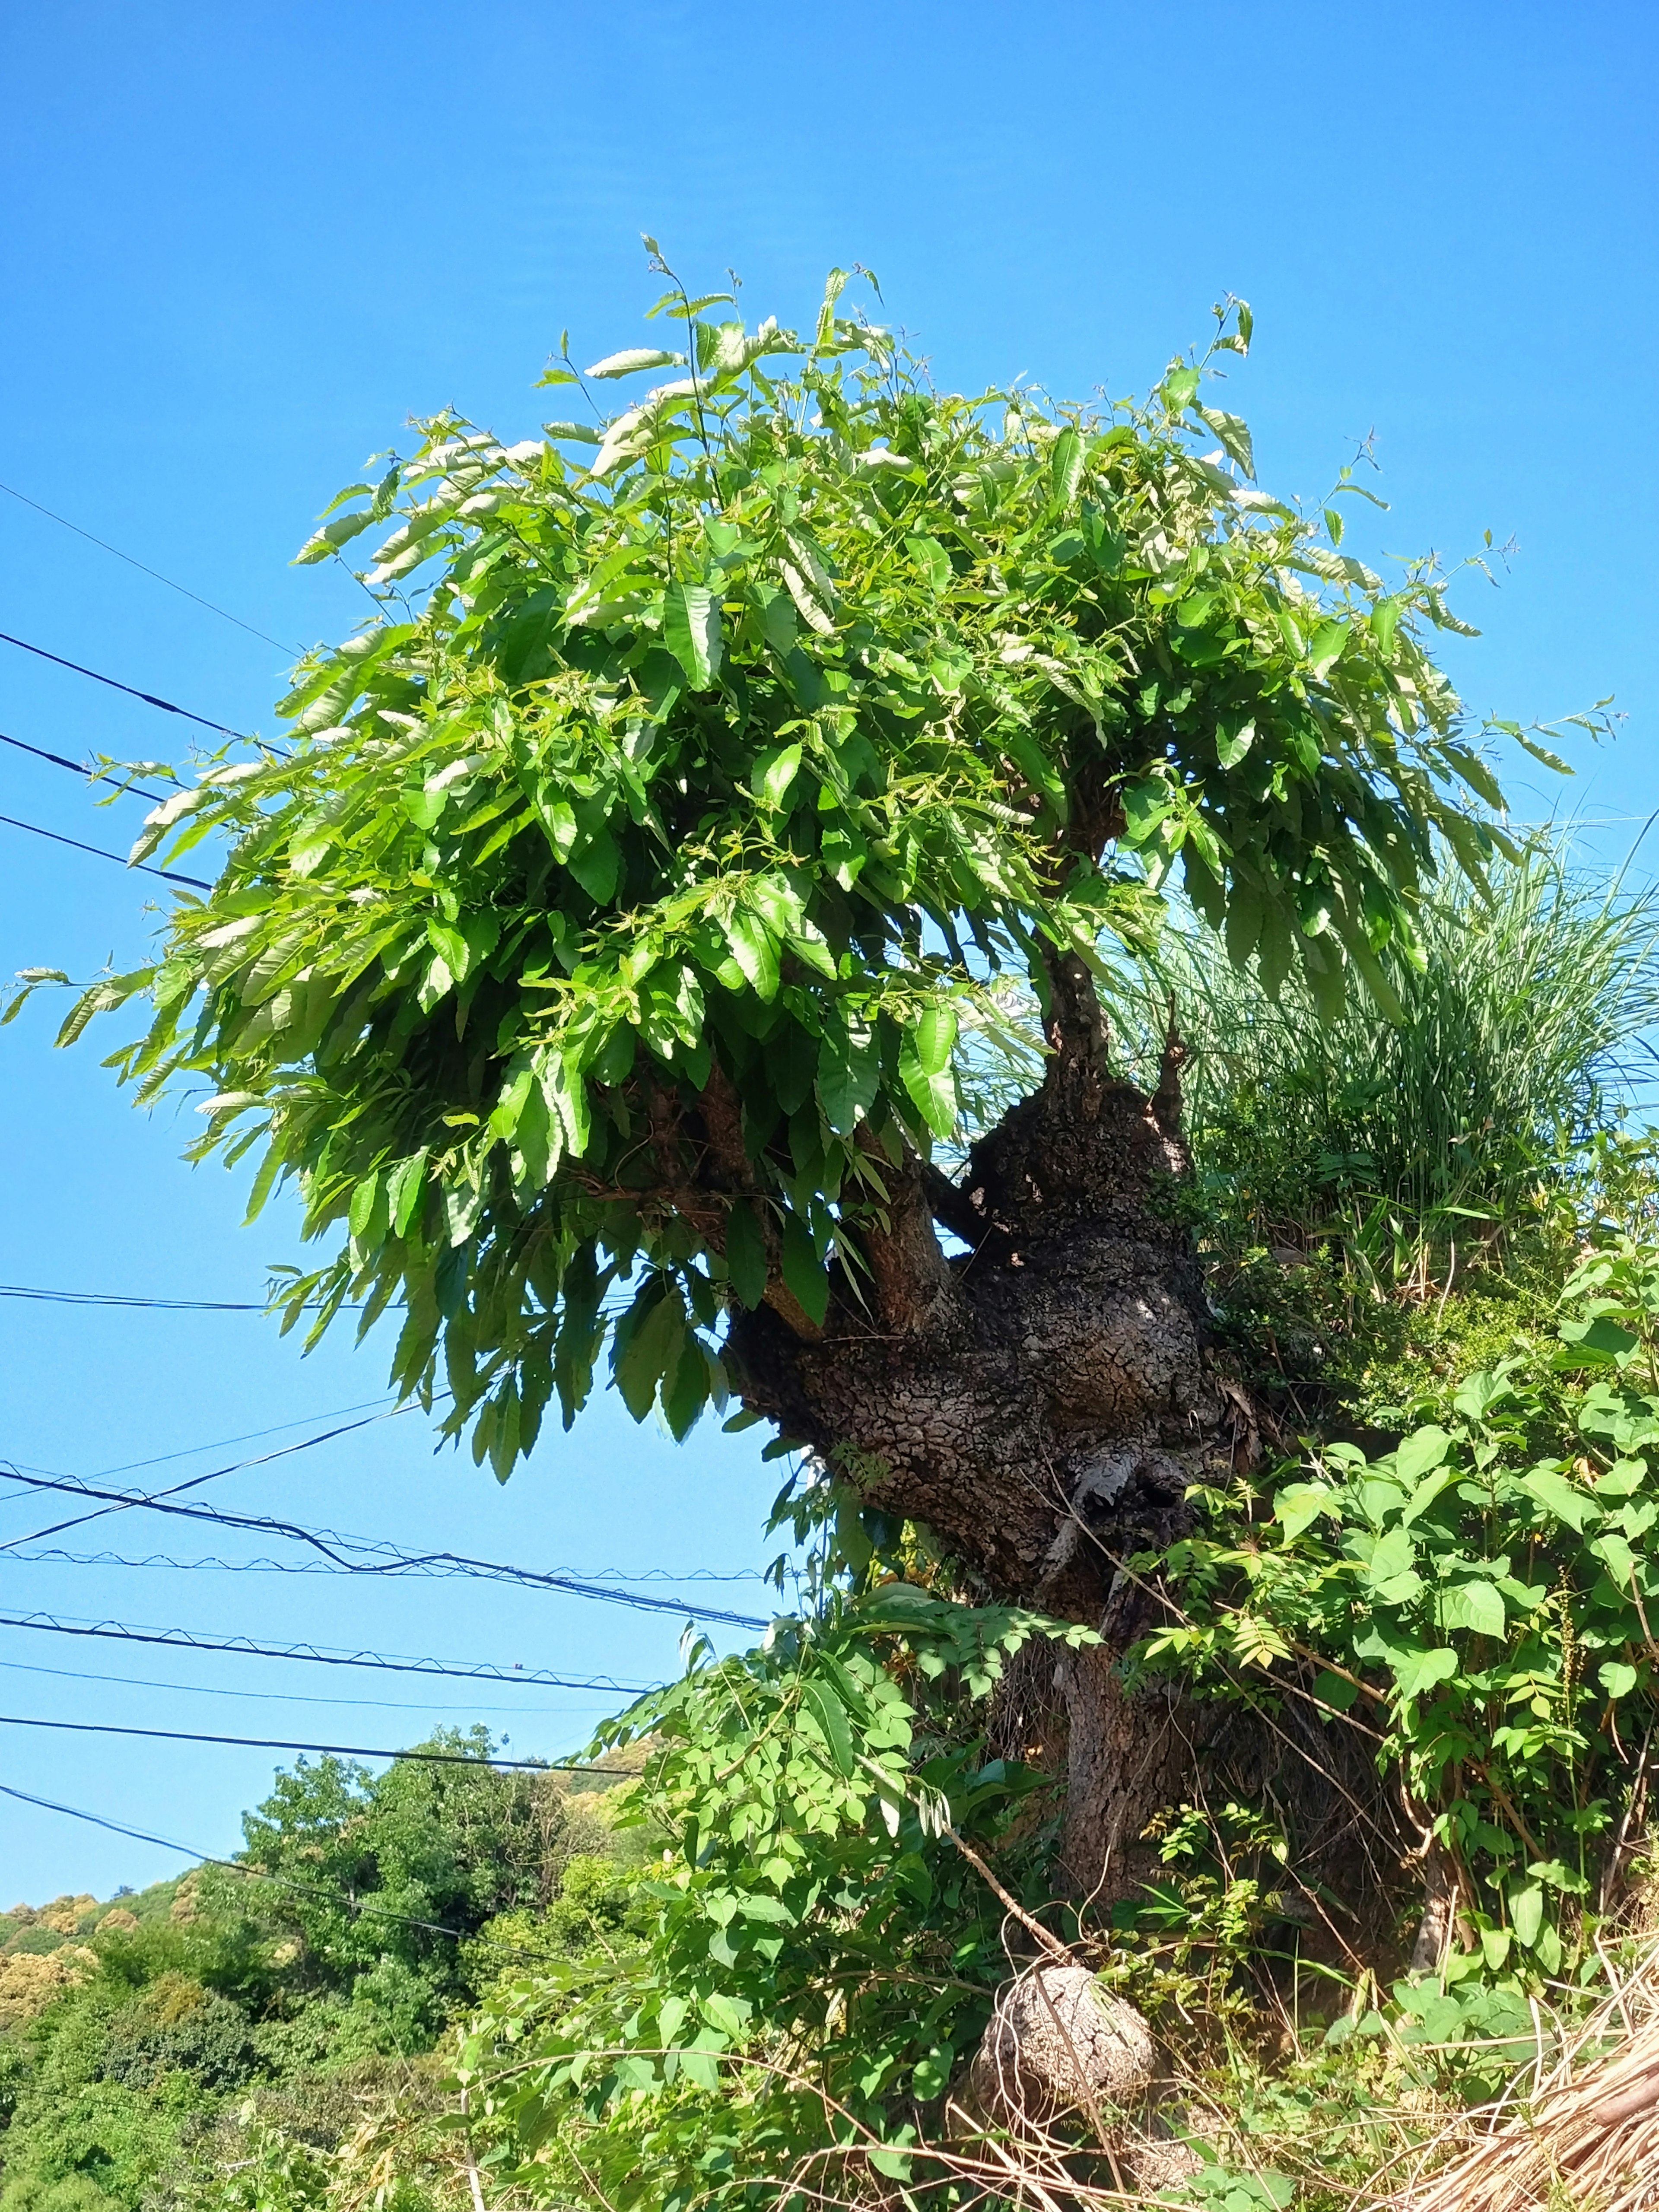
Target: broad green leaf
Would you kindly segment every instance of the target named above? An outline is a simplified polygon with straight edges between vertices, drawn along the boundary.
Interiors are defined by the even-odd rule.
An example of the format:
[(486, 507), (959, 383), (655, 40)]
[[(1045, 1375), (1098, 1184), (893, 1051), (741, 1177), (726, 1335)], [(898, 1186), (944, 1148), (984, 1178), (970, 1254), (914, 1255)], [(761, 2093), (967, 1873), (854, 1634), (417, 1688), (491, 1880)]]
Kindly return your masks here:
[(1286, 1543), (1292, 1542), (1322, 1514), (1332, 1511), (1340, 1518), (1340, 1495), (1327, 1486), (1295, 1482), (1276, 1492), (1273, 1505), (1274, 1516), (1283, 1527)]
[(1487, 1637), (1498, 1638), (1504, 1634), (1505, 1610), (1502, 1595), (1493, 1585), (1477, 1578), (1445, 1584), (1439, 1592), (1437, 1606), (1439, 1624), (1443, 1630), (1465, 1629)]
[(1453, 1680), (1462, 1669), (1457, 1652), (1449, 1645), (1406, 1650), (1390, 1662), (1395, 1676), (1397, 1693), (1402, 1702), (1416, 1702), (1438, 1684)]
[(726, 1232), (726, 1260), (732, 1290), (744, 1306), (752, 1310), (761, 1304), (767, 1288), (768, 1266), (763, 1233), (749, 1201), (739, 1200), (733, 1202), (727, 1217)]
[(1413, 1432), (1400, 1444), (1394, 1456), (1401, 1482), (1413, 1486), (1425, 1473), (1442, 1465), (1452, 1442), (1446, 1430), (1437, 1425), (1429, 1425)]
[(664, 641), (679, 663), (693, 690), (704, 691), (711, 689), (722, 657), (721, 612), (717, 594), (707, 586), (675, 583), (670, 587), (665, 601)]
[(1541, 1887), (1534, 1882), (1510, 1891), (1507, 1900), (1511, 1924), (1516, 1940), (1524, 1948), (1530, 1949), (1537, 1944), (1542, 1923), (1544, 1899)]
[(849, 1780), (856, 1771), (853, 1735), (847, 1711), (833, 1691), (822, 1681), (808, 1680), (803, 1691), (804, 1702), (820, 1725), (837, 1771)]
[(791, 1210), (784, 1215), (781, 1243), (781, 1265), (785, 1284), (815, 1326), (822, 1326), (827, 1314), (830, 1286), (828, 1276), (819, 1259), (811, 1234), (799, 1215)]
[(1540, 1464), (1519, 1478), (1519, 1486), (1558, 1520), (1581, 1534), (1590, 1522), (1601, 1518), (1601, 1510), (1594, 1498), (1572, 1485), (1564, 1475), (1547, 1466)]

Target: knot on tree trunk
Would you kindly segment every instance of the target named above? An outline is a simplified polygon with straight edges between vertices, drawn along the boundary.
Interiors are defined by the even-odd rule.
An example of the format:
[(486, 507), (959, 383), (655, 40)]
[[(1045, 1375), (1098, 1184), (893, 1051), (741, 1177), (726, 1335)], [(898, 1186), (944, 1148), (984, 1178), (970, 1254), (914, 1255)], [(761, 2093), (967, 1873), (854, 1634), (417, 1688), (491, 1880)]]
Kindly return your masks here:
[(1050, 1961), (1031, 1968), (1001, 1987), (968, 2076), (968, 2094), (975, 2107), (997, 2124), (1041, 2127), (1066, 2113), (1082, 2111), (1097, 2118), (1103, 2105), (1121, 2106), (1141, 2100), (1152, 2083), (1156, 2069), (1155, 2045), (1148, 2024), (1133, 2007), (1103, 1990), (1088, 1967)]

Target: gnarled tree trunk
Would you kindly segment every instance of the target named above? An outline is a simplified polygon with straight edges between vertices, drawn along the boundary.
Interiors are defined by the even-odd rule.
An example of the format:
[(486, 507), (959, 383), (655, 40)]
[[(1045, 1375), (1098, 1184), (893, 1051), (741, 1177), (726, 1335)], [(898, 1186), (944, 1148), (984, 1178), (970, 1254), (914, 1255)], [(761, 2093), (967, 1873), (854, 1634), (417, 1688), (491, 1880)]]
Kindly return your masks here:
[[(821, 1331), (768, 1305), (738, 1322), (731, 1346), (745, 1401), (853, 1474), (872, 1504), (921, 1522), (995, 1594), (1103, 1631), (1106, 1646), (1063, 1658), (1056, 1682), (1069, 1712), (1068, 1814), (1063, 1853), (1070, 1881), (1083, 1892), (1117, 1892), (1122, 1859), (1157, 1808), (1178, 1798), (1193, 1757), (1190, 1729), (1167, 1697), (1127, 1698), (1112, 1662), (1158, 1613), (1125, 1560), (1172, 1540), (1188, 1526), (1187, 1486), (1226, 1470), (1242, 1441), (1242, 1398), (1213, 1370), (1203, 1281), (1191, 1243), (1166, 1201), (1188, 1166), (1179, 1129), (1178, 1047), (1172, 1039), (1152, 1096), (1113, 1073), (1094, 986), (1082, 962), (1068, 958), (1052, 977), (1051, 1055), (1042, 1085), (975, 1146), (960, 1184), (914, 1159), (896, 1173), (888, 1231), (866, 1241), (873, 1290), (867, 1304), (838, 1297)], [(935, 1223), (968, 1248), (947, 1259)]]

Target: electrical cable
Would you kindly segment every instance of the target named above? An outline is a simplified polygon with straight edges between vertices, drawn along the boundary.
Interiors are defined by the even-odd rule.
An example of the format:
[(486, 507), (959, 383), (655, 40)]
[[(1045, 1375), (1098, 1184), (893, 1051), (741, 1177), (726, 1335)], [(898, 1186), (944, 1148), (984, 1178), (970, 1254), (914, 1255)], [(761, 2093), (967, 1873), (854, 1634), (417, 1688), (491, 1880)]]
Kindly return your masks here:
[[(410, 1571), (506, 1582), (526, 1587), (550, 1589), (635, 1609), (697, 1618), (757, 1632), (767, 1628), (766, 1620), (600, 1585), (571, 1575), (528, 1569), (445, 1551), (413, 1554), (387, 1542), (265, 1516), (239, 1515), (209, 1507), (174, 1502), (176, 1491), (153, 1494), (115, 1492), (65, 1480), (27, 1474), (12, 1466), (4, 1471), (9, 1479), (29, 1487), (100, 1500), (118, 1510), (129, 1507), (276, 1536), (312, 1547), (338, 1571), (387, 1577)], [(59, 1531), (56, 1527), (0, 1545), (0, 1553)], [(284, 1450), (296, 1451), (307, 1447), (297, 1444)], [(362, 1556), (355, 1560), (344, 1555), (355, 1552)]]
[(185, 709), (172, 702), (112, 678), (9, 634), (0, 632), (0, 641), (133, 697), (156, 708), (191, 720), (214, 732), (251, 744), (259, 743), (257, 738)]
[[(97, 1471), (90, 1479), (96, 1480), (109, 1480), (120, 1474), (167, 1463), (177, 1459), (234, 1446), (251, 1441), (259, 1441), (272, 1434), (283, 1433), (296, 1426), (312, 1426), (316, 1420), (336, 1421), (355, 1414), (387, 1408), (389, 1394), (384, 1394), (373, 1401), (362, 1401), (319, 1415), (301, 1417), (261, 1429), (187, 1448)], [(46, 1469), (31, 1468), (32, 1472), (52, 1472)]]
[(407, 1701), (316, 1695), (294, 1692), (241, 1689), (231, 1686), (186, 1683), (80, 1670), (65, 1669), (0, 1659), (0, 1669), (75, 1681), (181, 1693), (207, 1695), (255, 1702), (297, 1703), (335, 1708), (355, 1708), (413, 1714), (441, 1713), (466, 1715), (518, 1713), (533, 1717), (555, 1714), (568, 1709), (541, 1706), (410, 1704)]
[(0, 1554), (12, 1550), (18, 1545), (34, 1542), (136, 1505), (148, 1505), (160, 1510), (177, 1510), (161, 1503), (225, 1476), (283, 1459), (414, 1410), (414, 1401), (408, 1401), (287, 1446), (190, 1478), (158, 1493), (123, 1494), (96, 1491), (43, 1474), (29, 1474), (8, 1466), (0, 1471), (27, 1487), (71, 1492), (115, 1501), (100, 1504), (100, 1509), (0, 1543)]
[(0, 1285), (0, 1297), (34, 1302), (109, 1308), (225, 1312), (271, 1313), (276, 1310), (267, 1302), (231, 1302), (56, 1291), (30, 1286)]
[(296, 1753), (367, 1759), (407, 1759), (416, 1763), (450, 1765), (485, 1765), (503, 1770), (593, 1773), (610, 1771), (581, 1762), (484, 1758), (467, 1753), (359, 1747), (273, 1739), (259, 1739), (106, 1723), (0, 1714), (0, 1727), (15, 1726), (72, 1733), (88, 1733), (149, 1740), (192, 1742), (234, 1747), (271, 1748)]
[(83, 853), (111, 860), (122, 866), (156, 876), (165, 880), (205, 891), (213, 890), (212, 883), (178, 872), (131, 860), (125, 856), (86, 844), (78, 840), (8, 815), (0, 815), (0, 822), (68, 846)]
[(161, 802), (164, 796), (113, 775), (94, 770), (84, 765), (0, 732), (0, 744), (3, 744), (70, 770), (83, 779), (106, 782), (116, 786), (120, 792), (155, 802)]
[(153, 568), (9, 485), (0, 483), (0, 490), (164, 585), (283, 653), (298, 653), (301, 649), (283, 643)]
[(182, 1629), (160, 1629), (102, 1620), (93, 1622), (38, 1613), (27, 1615), (0, 1614), (0, 1626), (185, 1650), (204, 1651), (529, 1687), (547, 1687), (628, 1696), (643, 1695), (650, 1685), (607, 1677), (569, 1678), (543, 1669), (506, 1668), (493, 1662), (445, 1662), (433, 1659), (299, 1644), (286, 1646), (260, 1644), (243, 1637), (217, 1638)]

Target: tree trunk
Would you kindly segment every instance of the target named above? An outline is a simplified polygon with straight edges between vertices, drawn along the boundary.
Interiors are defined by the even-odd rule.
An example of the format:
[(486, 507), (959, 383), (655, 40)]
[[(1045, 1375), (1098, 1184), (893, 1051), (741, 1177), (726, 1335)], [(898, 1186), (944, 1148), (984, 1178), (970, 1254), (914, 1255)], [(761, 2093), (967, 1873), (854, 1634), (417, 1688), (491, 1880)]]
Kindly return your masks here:
[[(867, 1304), (844, 1285), (821, 1332), (807, 1334), (769, 1305), (739, 1319), (730, 1346), (744, 1401), (810, 1444), (873, 1505), (919, 1522), (994, 1594), (1103, 1631), (1106, 1647), (1064, 1659), (1058, 1680), (1069, 1715), (1068, 1816), (1063, 1856), (1075, 1887), (1117, 1892), (1121, 1863), (1154, 1811), (1176, 1796), (1191, 1749), (1167, 1698), (1128, 1700), (1112, 1663), (1159, 1612), (1125, 1560), (1170, 1542), (1189, 1526), (1187, 1486), (1224, 1474), (1244, 1439), (1243, 1398), (1213, 1370), (1204, 1284), (1192, 1243), (1169, 1203), (1188, 1167), (1180, 1133), (1179, 1048), (1172, 1035), (1158, 1089), (1149, 1097), (1110, 1071), (1098, 1005), (1086, 968), (1068, 958), (1052, 976), (1049, 1060), (1042, 1085), (975, 1147), (960, 1184), (913, 1158), (895, 1172), (888, 1225), (867, 1238)], [(968, 1249), (947, 1260), (933, 1229), (937, 1219)]]

